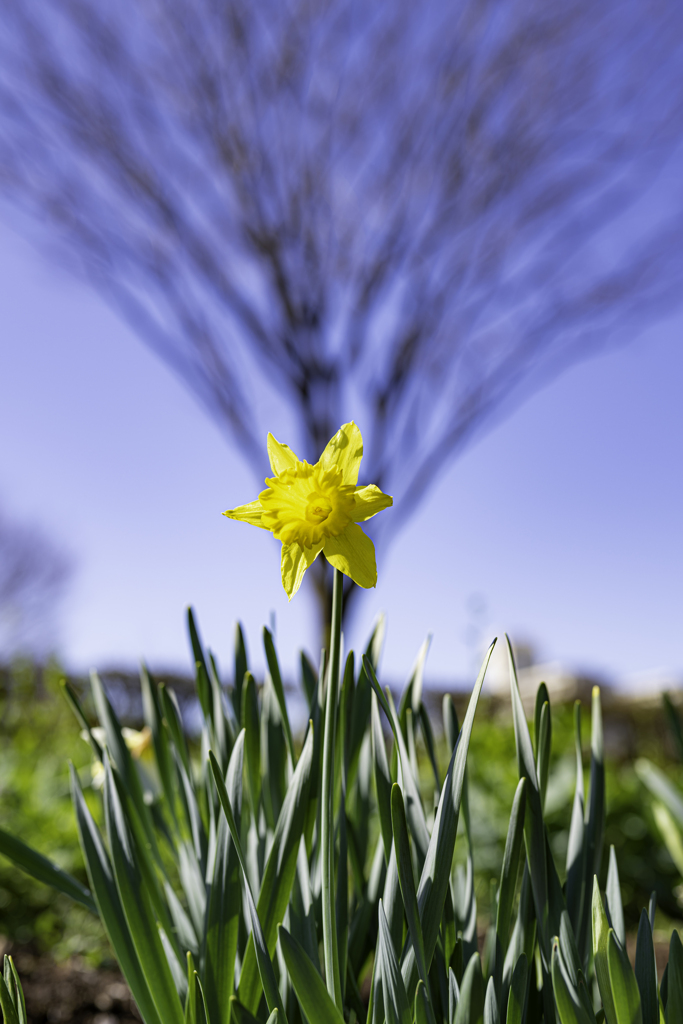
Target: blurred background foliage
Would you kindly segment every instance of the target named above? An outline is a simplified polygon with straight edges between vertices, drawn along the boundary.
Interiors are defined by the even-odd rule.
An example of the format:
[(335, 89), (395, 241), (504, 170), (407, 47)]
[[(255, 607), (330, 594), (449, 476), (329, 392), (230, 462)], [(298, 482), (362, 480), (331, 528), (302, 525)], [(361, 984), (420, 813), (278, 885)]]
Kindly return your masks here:
[[(41, 669), (26, 661), (16, 663), (0, 675), (0, 819), (2, 826), (51, 858), (87, 885), (68, 784), (68, 759), (78, 768), (88, 797), (92, 758), (60, 690), (61, 669), (55, 663)], [(637, 704), (606, 691), (604, 695), (607, 812), (603, 869), (606, 873), (610, 845), (614, 844), (618, 858), (627, 931), (636, 931), (640, 912), (654, 889), (658, 900), (657, 928), (669, 935), (671, 923), (683, 919), (680, 892), (681, 877), (658, 834), (648, 792), (633, 769), (636, 756), (646, 757), (664, 769), (672, 782), (683, 790), (683, 770), (662, 706)], [(503, 699), (482, 698), (472, 735), (468, 765), (478, 913), (482, 931), (488, 922), (492, 881), (500, 871), (510, 810), (518, 778), (511, 710)], [(113, 965), (111, 952), (99, 922), (80, 906), (29, 878), (0, 856), (0, 935), (14, 945), (49, 954), (59, 962), (75, 955), (93, 966)], [(557, 702), (552, 709), (553, 748), (545, 814), (557, 863), (564, 863), (575, 781), (573, 706)], [(118, 700), (127, 725), (140, 728), (133, 700), (126, 701), (120, 678)], [(433, 784), (427, 756), (419, 758), (424, 771), (421, 781), (426, 797)], [(440, 695), (433, 691), (425, 694), (431, 705), (432, 722), (439, 723)], [(583, 746), (586, 766), (589, 758), (588, 705), (584, 702)], [(467, 844), (461, 834), (456, 845), (456, 861), (465, 863)], [(72, 679), (89, 710), (85, 681)], [(440, 739), (438, 753), (442, 769), (447, 764), (446, 746)], [(466, 694), (455, 694), (460, 717), (465, 712)], [(88, 799), (90, 810), (98, 817), (98, 799)], [(191, 707), (184, 703), (186, 721)]]
[[(89, 748), (80, 738), (78, 725), (61, 694), (59, 683), (62, 674), (56, 663), (41, 668), (28, 661), (20, 661), (0, 673), (0, 822), (5, 829), (42, 852), (87, 885), (87, 879), (79, 845), (69, 786), (68, 760), (89, 772), (90, 757)], [(77, 954), (96, 963), (112, 961), (105, 935), (99, 921), (84, 908), (17, 870), (4, 858), (0, 856), (0, 934), (21, 945), (30, 943), (40, 952), (50, 951), (57, 960)], [(94, 815), (98, 813), (97, 800), (89, 802)]]

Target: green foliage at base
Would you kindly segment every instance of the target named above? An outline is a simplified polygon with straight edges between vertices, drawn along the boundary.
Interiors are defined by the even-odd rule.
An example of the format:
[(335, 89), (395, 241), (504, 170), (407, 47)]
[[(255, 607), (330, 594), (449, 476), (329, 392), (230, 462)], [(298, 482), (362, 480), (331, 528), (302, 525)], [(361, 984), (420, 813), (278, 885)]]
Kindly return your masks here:
[[(97, 675), (91, 678), (97, 729), (72, 687), (65, 691), (77, 724), (60, 737), (72, 759), (71, 787), (85, 876), (75, 855), (60, 859), (41, 833), (40, 813), (15, 802), (11, 831), (0, 832), (0, 853), (77, 903), (79, 913), (100, 920), (146, 1024), (229, 1024), (229, 1020), (285, 1024), (353, 1021), (370, 1024), (597, 1024), (676, 1024), (683, 1009), (683, 948), (674, 930), (667, 971), (658, 985), (653, 942), (655, 896), (640, 916), (634, 970), (626, 953), (623, 865), (628, 862), (629, 837), (609, 846), (602, 708), (597, 687), (592, 697), (589, 762), (585, 762), (579, 705), (569, 722), (552, 714), (545, 685), (539, 688), (531, 727), (522, 706), (510, 649), (512, 728), (477, 720), (488, 655), (460, 722), (451, 696), (444, 697), (441, 728), (435, 731), (423, 702), (424, 648), (398, 704), (376, 676), (383, 626), (376, 627), (362, 659), (350, 654), (337, 682), (324, 657), (317, 672), (302, 655), (302, 686), (310, 718), (300, 744), (293, 739), (273, 638), (263, 631), (268, 671), (260, 688), (249, 673), (242, 632), (237, 629), (234, 683), (225, 688), (189, 614), (190, 635), (203, 725), (199, 750), (189, 748), (175, 694), (143, 669), (141, 679), (145, 732), (124, 731)], [(20, 987), (8, 961), (0, 1001), (6, 1024), (21, 1020)], [(92, 763), (84, 763), (81, 730), (90, 744)], [(90, 782), (99, 775), (103, 789), (94, 791)], [(672, 816), (677, 805), (660, 797)]]

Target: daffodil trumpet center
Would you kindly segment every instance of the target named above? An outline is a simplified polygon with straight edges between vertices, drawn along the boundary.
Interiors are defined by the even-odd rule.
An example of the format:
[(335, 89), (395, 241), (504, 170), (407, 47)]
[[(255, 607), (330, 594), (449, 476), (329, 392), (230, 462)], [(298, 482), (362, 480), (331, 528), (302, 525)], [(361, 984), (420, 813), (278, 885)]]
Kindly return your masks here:
[(305, 516), (307, 521), (317, 525), (327, 520), (332, 510), (332, 504), (327, 498), (318, 495), (314, 495), (306, 508)]
[(285, 544), (297, 543), (306, 548), (318, 547), (328, 538), (340, 535), (352, 521), (355, 486), (344, 484), (342, 471), (335, 469), (323, 469), (320, 463), (313, 465), (302, 462), (266, 480), (267, 487), (259, 496), (263, 512), (263, 525)]

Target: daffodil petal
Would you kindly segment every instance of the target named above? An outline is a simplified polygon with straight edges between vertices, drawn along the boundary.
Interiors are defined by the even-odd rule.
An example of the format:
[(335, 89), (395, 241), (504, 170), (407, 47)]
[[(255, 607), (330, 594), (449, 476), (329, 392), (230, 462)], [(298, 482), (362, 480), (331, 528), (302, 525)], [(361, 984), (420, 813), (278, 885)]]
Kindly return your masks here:
[(377, 581), (377, 573), (374, 544), (356, 523), (350, 523), (340, 535), (329, 538), (325, 541), (323, 552), (328, 561), (337, 569), (352, 579), (360, 586), (367, 589), (375, 586)]
[(348, 485), (357, 485), (360, 463), (363, 456), (363, 442), (361, 433), (355, 422), (351, 421), (341, 427), (328, 443), (320, 459), (320, 464), (324, 470), (337, 469), (342, 471), (344, 483)]
[(257, 499), (249, 503), (234, 509), (226, 510), (223, 514), (227, 517), (236, 520), (246, 522), (264, 529), (268, 529), (268, 527), (264, 526), (261, 520), (263, 509), (259, 499)]
[(277, 475), (287, 469), (296, 468), (299, 461), (296, 455), (290, 447), (277, 441), (270, 432), (267, 438), (267, 447), (270, 463), (273, 473)]
[(357, 522), (362, 522), (372, 517), (381, 511), (393, 505), (393, 498), (383, 493), (375, 484), (362, 487), (357, 487), (354, 495), (353, 520)]
[(282, 583), (290, 601), (301, 585), (306, 570), (315, 560), (323, 546), (322, 542), (317, 546), (309, 548), (301, 546), (296, 542), (282, 545), (281, 560)]

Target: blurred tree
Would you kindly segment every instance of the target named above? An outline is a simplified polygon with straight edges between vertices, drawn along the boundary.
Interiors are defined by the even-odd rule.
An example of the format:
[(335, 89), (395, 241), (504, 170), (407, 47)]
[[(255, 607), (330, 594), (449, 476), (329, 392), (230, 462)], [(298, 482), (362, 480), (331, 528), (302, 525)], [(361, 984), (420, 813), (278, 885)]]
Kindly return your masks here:
[(6, 664), (17, 656), (30, 656), (41, 661), (54, 652), (58, 608), (71, 572), (69, 560), (39, 528), (13, 520), (0, 510), (0, 663)]
[(262, 477), (265, 429), (273, 423), (272, 402), (283, 402), (300, 428), (300, 455), (312, 460), (352, 409), (367, 438), (363, 477), (395, 495), (396, 509), (376, 526), (388, 536), (410, 515), (447, 462), (486, 424), (571, 361), (631, 337), (681, 295), (681, 205), (665, 169), (679, 147), (683, 117), (682, 8), (674, 3), (571, 0), (559, 5), (536, 0), (395, 3), (363, 0), (152, 0), (109, 5), (93, 0), (3, 0), (0, 44), (0, 189), (49, 226), (95, 285), (190, 387)]

